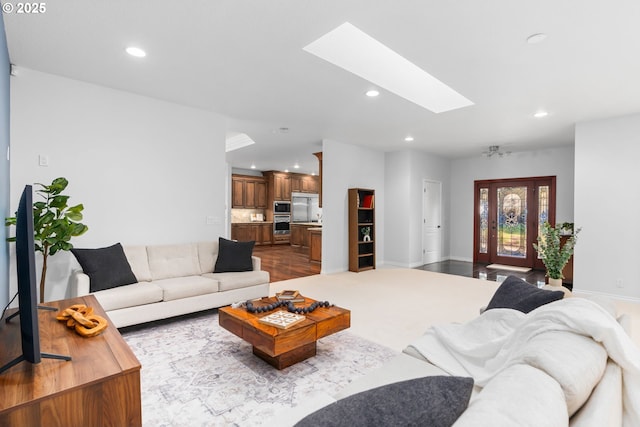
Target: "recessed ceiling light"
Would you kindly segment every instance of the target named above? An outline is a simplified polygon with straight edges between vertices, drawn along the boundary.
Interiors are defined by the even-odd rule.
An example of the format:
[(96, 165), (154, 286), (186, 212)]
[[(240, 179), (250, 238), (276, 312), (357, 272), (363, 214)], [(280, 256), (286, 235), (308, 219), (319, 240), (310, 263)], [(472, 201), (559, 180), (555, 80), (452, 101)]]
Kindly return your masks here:
[(414, 141), (414, 138), (412, 136), (409, 136), (405, 137), (404, 141), (406, 142), (410, 142)]
[(256, 165), (255, 164), (251, 164), (250, 168), (252, 169), (256, 169)]
[(547, 116), (548, 114), (548, 112), (546, 111), (539, 111), (534, 114), (534, 117), (538, 118), (542, 118)]
[(299, 169), (300, 167), (298, 163), (297, 162), (294, 166), (295, 169)]
[(126, 52), (130, 55), (132, 56), (141, 58), (146, 56), (146, 52), (140, 48), (132, 46), (126, 48)]
[(377, 40), (360, 30), (348, 22), (346, 22), (303, 48), (304, 50), (354, 74), (372, 83), (431, 111), (438, 113), (473, 105), (471, 101)]
[(375, 97), (379, 96), (379, 91), (375, 90), (370, 90), (366, 92), (366, 96), (371, 97)]
[(540, 43), (546, 39), (547, 35), (543, 33), (535, 33), (537, 34), (530, 35), (527, 39), (527, 43), (530, 44), (536, 44)]
[(286, 168), (284, 172), (287, 173), (290, 171), (287, 169)]
[(311, 174), (312, 176), (316, 176), (316, 172), (312, 172)]

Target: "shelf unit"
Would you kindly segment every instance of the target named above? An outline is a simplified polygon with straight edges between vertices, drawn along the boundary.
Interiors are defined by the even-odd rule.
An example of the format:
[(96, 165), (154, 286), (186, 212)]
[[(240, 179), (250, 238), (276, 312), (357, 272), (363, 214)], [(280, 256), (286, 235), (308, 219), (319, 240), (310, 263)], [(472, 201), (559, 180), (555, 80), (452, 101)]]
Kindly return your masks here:
[[(349, 224), (349, 271), (358, 272), (366, 270), (375, 269), (375, 191), (370, 189), (352, 188), (348, 190)], [(370, 240), (366, 240), (367, 229)]]

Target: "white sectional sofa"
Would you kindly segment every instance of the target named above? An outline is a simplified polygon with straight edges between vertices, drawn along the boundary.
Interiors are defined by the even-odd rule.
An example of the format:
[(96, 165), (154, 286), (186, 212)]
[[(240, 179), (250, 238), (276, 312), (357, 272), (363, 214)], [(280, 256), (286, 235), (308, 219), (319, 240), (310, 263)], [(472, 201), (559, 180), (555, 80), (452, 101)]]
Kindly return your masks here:
[[(113, 323), (118, 328), (223, 306), (234, 302), (263, 297), (269, 294), (269, 273), (261, 270), (261, 260), (252, 256), (253, 271), (214, 273), (220, 244), (216, 241), (170, 245), (138, 246), (124, 246), (124, 253), (137, 282), (130, 284), (97, 291), (93, 293)], [(90, 294), (90, 277), (81, 270), (77, 270), (72, 274), (71, 287), (72, 297)]]
[[(619, 316), (612, 302), (596, 297), (566, 297), (525, 312), (502, 305), (485, 311), (477, 318), (465, 323), (435, 325), (398, 355), (379, 369), (353, 381), (350, 385), (333, 395), (320, 394), (288, 414), (290, 423), (300, 427), (331, 424), (335, 419), (346, 425), (361, 425), (391, 414), (394, 425), (446, 425), (455, 427), (568, 426), (573, 427), (640, 426), (640, 351), (628, 335), (630, 325), (629, 316), (625, 314)], [(468, 401), (457, 407), (448, 396), (443, 400), (441, 396), (451, 391), (451, 385), (438, 385), (441, 380), (453, 376), (461, 380), (473, 378), (474, 382), (471, 393), (464, 396)], [(424, 422), (433, 413), (449, 416), (447, 423)], [(392, 387), (400, 383), (407, 395), (401, 395)], [(432, 386), (438, 392), (425, 397)], [(414, 399), (420, 399), (420, 405), (412, 405)], [(470, 390), (459, 388), (466, 393)]]

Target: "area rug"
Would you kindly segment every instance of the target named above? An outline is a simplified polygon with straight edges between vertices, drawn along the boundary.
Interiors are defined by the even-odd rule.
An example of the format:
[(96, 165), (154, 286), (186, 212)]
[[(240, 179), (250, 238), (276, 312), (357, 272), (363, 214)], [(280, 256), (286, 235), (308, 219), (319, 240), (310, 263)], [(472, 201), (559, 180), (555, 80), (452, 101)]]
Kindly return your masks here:
[(253, 355), (251, 345), (218, 326), (217, 310), (200, 315), (122, 332), (124, 338), (141, 362), (142, 413), (144, 426), (272, 426), (276, 417), (281, 421), (286, 412), (319, 395), (334, 395), (352, 381), (379, 367), (398, 352), (351, 334), (347, 329), (318, 341), (316, 356), (280, 371)]
[(531, 268), (523, 267), (512, 266), (499, 264), (491, 264), (487, 266), (487, 268), (492, 269), (506, 270), (510, 271), (523, 272), (528, 272), (532, 269)]

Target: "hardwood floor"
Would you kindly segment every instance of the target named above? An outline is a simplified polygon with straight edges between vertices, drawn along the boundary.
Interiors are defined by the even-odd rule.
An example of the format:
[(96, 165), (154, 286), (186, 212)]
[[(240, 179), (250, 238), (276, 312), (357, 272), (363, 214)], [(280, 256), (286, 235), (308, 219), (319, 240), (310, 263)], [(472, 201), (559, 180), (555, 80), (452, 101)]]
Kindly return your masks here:
[(309, 248), (293, 247), (289, 245), (275, 245), (271, 246), (266, 245), (262, 246), (255, 246), (253, 254), (261, 258), (262, 265), (262, 269), (270, 273), (270, 282), (276, 282), (301, 277), (309, 276), (315, 274), (311, 269), (309, 261)]
[[(278, 245), (268, 246), (255, 246), (253, 254), (262, 259), (262, 269), (269, 272), (271, 283), (316, 274), (311, 270), (309, 262), (309, 249), (287, 245)], [(495, 281), (500, 281), (509, 275), (514, 275), (534, 285), (545, 284), (545, 271), (533, 270), (526, 273), (504, 270), (488, 269), (485, 264), (476, 264), (468, 262), (450, 260), (421, 266), (417, 269)]]
[(487, 268), (486, 264), (481, 264), (469, 262), (449, 260), (425, 265), (416, 268), (424, 270), (443, 273), (494, 281), (501, 281), (509, 275), (513, 275), (531, 284), (537, 285), (543, 285), (545, 282), (545, 272), (541, 270), (531, 270), (525, 273), (508, 270), (492, 269)]

